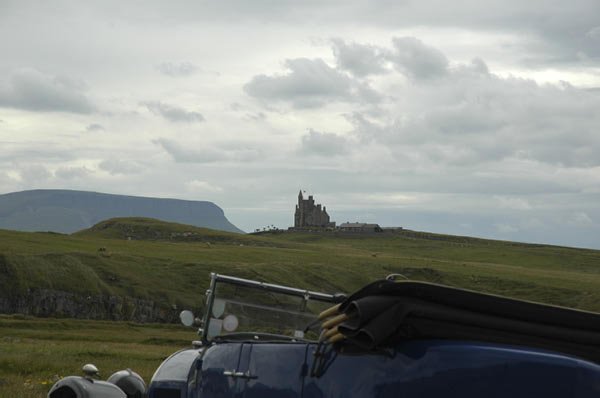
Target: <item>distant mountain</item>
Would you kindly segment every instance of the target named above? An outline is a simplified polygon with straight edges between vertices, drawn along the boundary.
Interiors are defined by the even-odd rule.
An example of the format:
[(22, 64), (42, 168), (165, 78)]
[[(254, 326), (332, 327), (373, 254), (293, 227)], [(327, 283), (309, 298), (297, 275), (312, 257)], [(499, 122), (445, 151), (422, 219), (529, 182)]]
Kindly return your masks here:
[(116, 217), (148, 217), (167, 221), (232, 232), (245, 233), (228, 221), (222, 209), (211, 202), (129, 196), (82, 191), (66, 190), (31, 190), (0, 195), (0, 229), (6, 229), (31, 232), (36, 231), (49, 231), (63, 233), (71, 233), (88, 228), (103, 220)]

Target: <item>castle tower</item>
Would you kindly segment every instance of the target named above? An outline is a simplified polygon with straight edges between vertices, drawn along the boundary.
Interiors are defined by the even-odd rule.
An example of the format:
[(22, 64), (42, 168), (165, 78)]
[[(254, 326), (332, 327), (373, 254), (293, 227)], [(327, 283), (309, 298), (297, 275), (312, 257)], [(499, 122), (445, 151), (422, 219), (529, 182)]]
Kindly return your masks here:
[(331, 223), (325, 207), (320, 204), (315, 204), (312, 194), (308, 196), (308, 199), (304, 199), (301, 189), (298, 196), (298, 203), (295, 208), (294, 223), (294, 228), (315, 227), (323, 228), (335, 226), (335, 223)]

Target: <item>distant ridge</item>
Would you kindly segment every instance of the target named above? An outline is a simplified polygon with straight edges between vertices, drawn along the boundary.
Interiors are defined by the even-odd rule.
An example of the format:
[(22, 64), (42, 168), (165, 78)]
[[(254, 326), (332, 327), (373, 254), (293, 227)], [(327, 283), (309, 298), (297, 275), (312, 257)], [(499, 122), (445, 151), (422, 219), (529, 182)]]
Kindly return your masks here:
[(67, 190), (29, 190), (0, 195), (0, 229), (5, 229), (30, 232), (39, 231), (48, 231), (62, 233), (71, 233), (88, 228), (103, 220), (118, 217), (147, 217), (201, 227), (231, 232), (245, 233), (227, 220), (222, 209), (212, 202), (130, 196), (83, 191)]

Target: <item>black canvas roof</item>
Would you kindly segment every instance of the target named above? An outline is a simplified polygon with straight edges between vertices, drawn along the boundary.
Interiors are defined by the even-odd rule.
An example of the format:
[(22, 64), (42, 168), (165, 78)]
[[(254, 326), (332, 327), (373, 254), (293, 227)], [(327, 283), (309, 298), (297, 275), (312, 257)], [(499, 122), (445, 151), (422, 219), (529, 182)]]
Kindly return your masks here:
[(565, 353), (600, 363), (600, 314), (525, 301), (422, 282), (381, 280), (372, 283), (348, 297), (340, 306), (340, 312), (357, 315), (340, 324), (339, 331), (346, 337), (341, 344), (354, 349), (373, 350), (409, 339), (447, 339), (477, 341), (532, 347)]

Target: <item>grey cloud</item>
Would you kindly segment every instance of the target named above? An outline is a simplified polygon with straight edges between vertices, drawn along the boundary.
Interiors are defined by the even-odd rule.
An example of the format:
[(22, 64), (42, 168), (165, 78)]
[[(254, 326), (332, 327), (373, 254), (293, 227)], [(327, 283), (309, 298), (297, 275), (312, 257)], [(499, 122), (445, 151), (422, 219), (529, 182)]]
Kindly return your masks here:
[(371, 95), (371, 100), (377, 95), (367, 87), (356, 82), (337, 70), (329, 66), (321, 59), (299, 58), (285, 61), (285, 65), (289, 72), (284, 75), (272, 76), (260, 75), (253, 77), (251, 81), (245, 85), (244, 89), (248, 95), (267, 101), (288, 101), (298, 108), (312, 108), (321, 106), (330, 101), (360, 102), (363, 98), (356, 93), (367, 93)]
[[(520, 37), (519, 50), (529, 54), (536, 52), (535, 62), (578, 62), (577, 53), (585, 53), (592, 58), (600, 56), (600, 46), (586, 34), (597, 26), (600, 13), (600, 3), (596, 0), (573, 0), (567, 5), (561, 0), (489, 0), (485, 2), (470, 0), (455, 2), (450, 6), (445, 0), (413, 1), (401, 1), (379, 0), (367, 2), (363, 0), (331, 1), (326, 3), (310, 0), (295, 2), (263, 0), (249, 2), (237, 0), (213, 3), (205, 2), (180, 1), (175, 5), (154, 1), (144, 2), (142, 7), (137, 1), (126, 5), (113, 1), (106, 1), (89, 6), (62, 6), (62, 14), (69, 16), (82, 11), (100, 16), (108, 21), (122, 22), (131, 26), (179, 28), (186, 25), (219, 24), (227, 23), (234, 24), (248, 23), (268, 26), (272, 23), (293, 25), (315, 30), (323, 26), (354, 29), (358, 26), (385, 31), (395, 31), (417, 27), (424, 29), (439, 28), (457, 29)], [(33, 14), (40, 6), (16, 5), (0, 15), (7, 19)]]
[(579, 227), (586, 227), (591, 226), (595, 224), (591, 218), (584, 212), (579, 211), (572, 214), (567, 222), (571, 225)]
[(393, 38), (394, 51), (390, 53), (389, 60), (394, 64), (395, 68), (411, 77), (418, 79), (428, 79), (440, 76), (446, 74), (448, 66), (448, 60), (444, 54), (439, 50), (433, 47), (426, 45), (421, 41), (413, 37)]
[(498, 233), (503, 234), (509, 234), (518, 232), (521, 230), (517, 227), (512, 225), (501, 223), (497, 223), (492, 225), (496, 228)]
[(2, 142), (2, 151), (0, 151), (0, 161), (13, 161), (21, 159), (25, 159), (31, 163), (45, 163), (53, 161), (64, 161), (76, 159), (76, 155), (72, 150), (66, 149), (64, 145), (59, 142), (47, 141), (33, 143), (29, 142), (20, 143)]
[(487, 104), (476, 101), (467, 101), (454, 104), (450, 104), (431, 110), (424, 115), (423, 121), (429, 129), (445, 134), (456, 134), (460, 135), (471, 134), (484, 134), (489, 131), (498, 131), (508, 124), (508, 120), (505, 119), (503, 114), (492, 113), (488, 112), (490, 110)]
[(49, 75), (30, 68), (24, 68), (13, 71), (6, 81), (0, 83), (0, 106), (9, 107), (33, 111), (55, 111), (87, 114), (94, 111), (94, 107), (84, 93), (84, 84), (67, 77)]
[(515, 1), (493, 0), (483, 3), (472, 0), (455, 3), (450, 7), (442, 0), (435, 0), (424, 2), (393, 2), (382, 0), (378, 7), (349, 7), (355, 18), (359, 17), (367, 23), (384, 25), (391, 28), (412, 27), (416, 26), (458, 28), (474, 31), (507, 34), (520, 37), (519, 50), (533, 56), (522, 59), (523, 64), (540, 65), (579, 63), (577, 53), (584, 53), (593, 58), (600, 56), (600, 46), (585, 34), (598, 25), (598, 15), (600, 15), (600, 3), (595, 0), (576, 0), (567, 7), (561, 0), (547, 0)]
[(369, 142), (375, 140), (381, 140), (385, 135), (389, 134), (390, 125), (381, 126), (368, 119), (362, 114), (358, 112), (355, 112), (343, 115), (346, 120), (354, 126), (352, 133), (359, 138), (362, 143)]
[(98, 167), (103, 170), (108, 172), (112, 175), (123, 175), (134, 174), (139, 172), (143, 169), (137, 162), (125, 160), (113, 159), (105, 160), (99, 163)]
[(384, 65), (385, 61), (384, 55), (380, 48), (372, 45), (367, 45), (350, 42), (348, 43), (341, 39), (332, 39), (333, 47), (333, 51), (338, 68), (348, 71), (358, 77), (362, 77), (373, 74), (380, 74), (388, 72)]
[(94, 132), (105, 131), (104, 127), (101, 125), (97, 123), (91, 123), (93, 124), (89, 124), (86, 128), (86, 131), (90, 132)]
[(267, 117), (265, 113), (261, 112), (256, 112), (258, 113), (247, 113), (245, 117), (251, 120), (260, 122), (265, 121)]
[(261, 148), (243, 147), (245, 148), (240, 148), (234, 151), (232, 157), (234, 161), (245, 162), (252, 162), (260, 160), (265, 159), (265, 153)]
[(267, 115), (263, 112), (252, 112), (248, 109), (239, 103), (235, 102), (230, 105), (229, 109), (234, 112), (241, 112), (246, 111), (243, 119), (250, 120), (256, 122), (263, 122), (267, 119)]
[(258, 144), (254, 141), (236, 141), (234, 142), (223, 142), (215, 146), (215, 150), (219, 151), (220, 153), (225, 154), (228, 159), (233, 161), (248, 162), (260, 160), (266, 158), (266, 154), (268, 151), (264, 145)]
[[(470, 63), (447, 68), (432, 68), (439, 73), (434, 84), (405, 85), (403, 94), (412, 101), (408, 104), (396, 103), (398, 108), (385, 115), (381, 120), (369, 118), (356, 112), (345, 117), (354, 127), (352, 133), (363, 143), (375, 142), (388, 148), (395, 156), (402, 157), (407, 152), (425, 161), (458, 166), (480, 164), (512, 158), (536, 161), (563, 167), (600, 167), (600, 137), (595, 133), (600, 122), (600, 115), (594, 109), (600, 109), (600, 100), (595, 91), (578, 89), (567, 84), (557, 85), (540, 85), (530, 80), (511, 77), (504, 78), (491, 74), (482, 59), (475, 59)], [(428, 54), (434, 54), (433, 59), (445, 61), (432, 64), (440, 66), (447, 65), (447, 60), (440, 51), (410, 40), (410, 47), (426, 48)]]
[(309, 129), (308, 133), (301, 137), (301, 145), (300, 152), (307, 155), (330, 156), (340, 155), (345, 153), (348, 151), (349, 145), (347, 138), (333, 133), (318, 132), (312, 129)]
[(164, 138), (160, 138), (153, 141), (155, 144), (160, 145), (177, 163), (209, 163), (224, 160), (226, 160), (226, 156), (223, 153), (210, 148), (191, 148), (188, 146), (183, 146), (172, 140)]
[(62, 167), (57, 169), (54, 173), (56, 177), (67, 180), (86, 178), (90, 173), (91, 175), (91, 171), (84, 167)]
[(160, 102), (143, 102), (142, 104), (151, 112), (156, 115), (161, 116), (170, 121), (175, 122), (184, 122), (188, 123), (199, 122), (203, 122), (205, 119), (201, 113), (192, 111), (188, 111), (182, 108), (176, 106), (170, 105)]
[(5, 193), (10, 192), (12, 191), (11, 186), (15, 184), (15, 179), (11, 178), (4, 172), (0, 171), (0, 183), (3, 188), (2, 189), (1, 193)]
[(531, 30), (544, 32), (561, 30), (567, 32), (574, 30), (578, 26), (596, 26), (599, 5), (596, 0), (573, 0), (568, 8), (561, 0), (532, 0), (525, 2), (514, 0), (489, 0), (484, 3), (474, 0), (469, 0), (453, 3), (451, 8), (444, 0), (433, 0), (422, 2), (379, 0), (367, 2), (363, 0), (330, 1), (326, 3), (314, 0), (300, 2), (257, 0), (250, 3), (242, 0), (211, 3), (205, 2), (181, 1), (176, 6), (156, 0), (143, 2), (144, 8), (136, 2), (128, 7), (116, 1), (105, 1), (95, 6), (97, 12), (108, 17), (117, 17), (124, 20), (153, 25), (160, 24), (196, 24), (204, 21), (235, 22), (244, 21), (275, 22), (285, 22), (314, 21), (318, 23), (340, 24), (349, 23), (355, 25), (357, 20), (364, 26), (395, 28), (434, 25), (448, 27), (465, 26), (487, 30), (500, 29)]
[(177, 64), (169, 62), (160, 64), (156, 68), (162, 73), (171, 77), (186, 77), (194, 74), (198, 72), (199, 68), (191, 62), (184, 62)]
[(265, 159), (263, 152), (259, 150), (252, 150), (248, 149), (250, 150), (236, 152), (227, 158), (234, 162), (247, 163), (259, 161)]
[(486, 77), (490, 74), (489, 69), (486, 63), (480, 58), (476, 57), (471, 60), (470, 64), (459, 64), (453, 73), (455, 77), (467, 76), (470, 77), (484, 76)]
[(586, 35), (591, 38), (596, 40), (600, 40), (600, 26), (595, 26), (597, 27), (592, 28)]
[(39, 164), (34, 164), (26, 166), (19, 168), (19, 174), (23, 183), (32, 184), (40, 184), (46, 182), (52, 178), (52, 173), (45, 167)]

